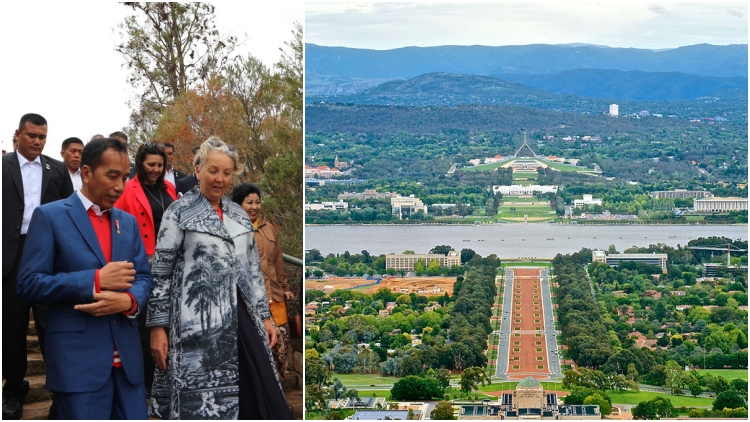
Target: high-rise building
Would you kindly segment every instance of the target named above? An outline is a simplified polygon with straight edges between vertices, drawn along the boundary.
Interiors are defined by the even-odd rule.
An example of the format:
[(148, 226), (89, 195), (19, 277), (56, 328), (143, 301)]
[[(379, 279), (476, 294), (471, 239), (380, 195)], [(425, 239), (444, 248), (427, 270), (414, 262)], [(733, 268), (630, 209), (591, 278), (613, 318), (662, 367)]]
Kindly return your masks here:
[(619, 106), (616, 104), (611, 104), (609, 107), (609, 115), (615, 117), (617, 117), (619, 114)]

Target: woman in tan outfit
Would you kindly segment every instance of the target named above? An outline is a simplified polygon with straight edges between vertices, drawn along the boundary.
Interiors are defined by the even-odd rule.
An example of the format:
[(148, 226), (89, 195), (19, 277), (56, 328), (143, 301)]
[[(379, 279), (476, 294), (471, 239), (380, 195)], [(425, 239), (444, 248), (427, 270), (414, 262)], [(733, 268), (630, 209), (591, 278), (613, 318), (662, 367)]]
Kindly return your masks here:
[(255, 229), (254, 233), (261, 260), (261, 266), (273, 321), (278, 328), (281, 335), (280, 339), (272, 349), (274, 359), (280, 378), (285, 379), (288, 373), (286, 356), (290, 340), (289, 325), (286, 301), (295, 299), (289, 288), (279, 239), (275, 228), (271, 223), (259, 217), (261, 210), (261, 193), (258, 187), (249, 183), (244, 183), (235, 187), (232, 193), (231, 199), (246, 211)]

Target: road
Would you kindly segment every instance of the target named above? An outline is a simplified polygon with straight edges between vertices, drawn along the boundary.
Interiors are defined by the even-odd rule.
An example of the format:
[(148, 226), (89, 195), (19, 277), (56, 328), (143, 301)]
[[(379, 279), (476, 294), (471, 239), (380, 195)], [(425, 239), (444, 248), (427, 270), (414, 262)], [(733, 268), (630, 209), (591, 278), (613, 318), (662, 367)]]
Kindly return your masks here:
[(545, 268), (541, 270), (541, 281), (542, 299), (544, 323), (544, 330), (550, 373), (550, 378), (558, 378), (562, 376), (560, 366), (558, 346), (556, 340), (556, 333), (554, 321), (554, 316), (551, 298), (548, 269)]
[(506, 269), (505, 276), (505, 283), (502, 308), (501, 311), (501, 329), (495, 333), (499, 334), (499, 339), (496, 377), (505, 378), (507, 373), (509, 360), (510, 332), (511, 334), (510, 323), (510, 318), (512, 307), (512, 292), (514, 273), (512, 269)]
[[(558, 346), (556, 340), (556, 334), (549, 282), (548, 268), (542, 268), (540, 272), (540, 282), (542, 293), (542, 300), (544, 324), (544, 332), (546, 344), (547, 360), (549, 364), (550, 378), (562, 378)], [(512, 295), (514, 272), (511, 268), (506, 268), (500, 329), (494, 332), (500, 336), (495, 377), (506, 378), (508, 369), (510, 345), (510, 335), (511, 331), (510, 318), (512, 307)]]

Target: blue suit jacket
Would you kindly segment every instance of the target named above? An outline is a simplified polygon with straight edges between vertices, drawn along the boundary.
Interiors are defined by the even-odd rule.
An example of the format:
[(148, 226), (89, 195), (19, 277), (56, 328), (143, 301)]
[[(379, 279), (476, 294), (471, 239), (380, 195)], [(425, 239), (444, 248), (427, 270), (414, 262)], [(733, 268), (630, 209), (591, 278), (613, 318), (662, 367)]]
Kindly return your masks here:
[[(37, 207), (33, 213), (19, 270), (17, 290), (20, 297), (28, 303), (49, 304), (46, 340), (46, 360), (47, 388), (52, 391), (73, 393), (94, 391), (102, 387), (110, 375), (115, 347), (118, 351), (128, 380), (136, 386), (144, 381), (143, 359), (137, 320), (122, 314), (98, 317), (73, 309), (76, 304), (93, 302), (95, 271), (107, 265), (89, 217), (76, 193), (67, 198)], [(112, 261), (131, 261), (136, 271), (135, 279), (129, 291), (138, 303), (141, 312), (145, 312), (147, 302), (153, 286), (150, 268), (135, 218), (116, 208), (111, 209)], [(120, 234), (115, 229), (115, 221), (119, 222)]]

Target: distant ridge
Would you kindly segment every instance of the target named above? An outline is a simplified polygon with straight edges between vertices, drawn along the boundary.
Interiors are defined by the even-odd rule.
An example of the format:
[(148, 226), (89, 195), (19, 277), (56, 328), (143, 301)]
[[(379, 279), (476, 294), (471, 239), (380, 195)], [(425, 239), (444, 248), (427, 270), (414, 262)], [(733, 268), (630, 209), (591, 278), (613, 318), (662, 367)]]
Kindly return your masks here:
[(525, 83), (518, 83), (495, 77), (449, 73), (430, 73), (404, 80), (392, 80), (355, 94), (326, 97), (306, 96), (308, 104), (322, 101), (345, 104), (368, 105), (445, 106), (454, 106), (466, 104), (519, 106), (539, 109), (580, 113), (604, 113), (612, 101), (671, 101), (692, 100), (708, 96), (714, 96), (726, 99), (747, 101), (747, 78), (718, 78), (669, 73), (628, 72), (585, 69), (550, 75), (507, 75)]
[(306, 92), (312, 95), (337, 95), (359, 92), (389, 80), (412, 78), (419, 75), (437, 72), (503, 77), (507, 75), (550, 75), (566, 71), (581, 69), (652, 72), (678, 72), (682, 74), (707, 77), (733, 78), (737, 77), (748, 78), (748, 44), (720, 46), (701, 44), (659, 51), (646, 49), (622, 48), (574, 44), (564, 45), (485, 46), (408, 47), (390, 50), (374, 50), (319, 46), (314, 44), (305, 44)]

